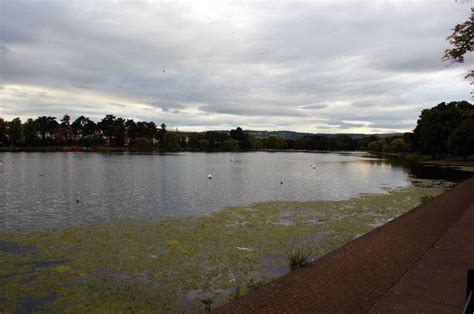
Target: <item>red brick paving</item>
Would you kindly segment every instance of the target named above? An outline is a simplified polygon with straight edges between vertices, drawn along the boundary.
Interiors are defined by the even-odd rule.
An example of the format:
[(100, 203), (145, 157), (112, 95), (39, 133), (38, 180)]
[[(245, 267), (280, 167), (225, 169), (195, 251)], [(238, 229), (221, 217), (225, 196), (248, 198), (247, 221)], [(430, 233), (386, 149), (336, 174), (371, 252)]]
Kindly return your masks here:
[(327, 313), (448, 312), (461, 312), (465, 301), (466, 270), (474, 267), (474, 177), (427, 203), (419, 206), (385, 225), (341, 247), (312, 263), (307, 267), (288, 274), (240, 298), (217, 309), (215, 313), (293, 313), (310, 312)]

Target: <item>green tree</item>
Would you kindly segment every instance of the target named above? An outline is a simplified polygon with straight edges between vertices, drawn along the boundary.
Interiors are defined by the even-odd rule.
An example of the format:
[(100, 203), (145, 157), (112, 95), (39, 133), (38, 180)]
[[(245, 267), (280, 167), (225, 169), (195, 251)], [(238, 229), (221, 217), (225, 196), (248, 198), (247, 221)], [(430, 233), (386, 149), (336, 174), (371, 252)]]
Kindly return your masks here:
[(239, 142), (239, 146), (241, 150), (248, 150), (251, 148), (251, 144), (249, 140), (249, 136), (239, 127), (238, 127), (234, 130), (233, 128), (230, 132), (230, 137), (233, 139), (238, 141)]
[(92, 143), (98, 143), (98, 139), (93, 139), (96, 135), (98, 128), (96, 124), (90, 119), (83, 116), (79, 116), (71, 125), (71, 130), (74, 135), (75, 139), (80, 141), (82, 145), (89, 145)]
[[(474, 8), (471, 8), (471, 14), (469, 19), (463, 23), (457, 24), (453, 29), (453, 33), (447, 37), (447, 41), (452, 45), (452, 48), (446, 50), (443, 57), (443, 60), (451, 61), (451, 63), (463, 63), (465, 59), (465, 54), (472, 51), (474, 44)], [(470, 77), (474, 77), (474, 70), (471, 70), (466, 76), (466, 78)]]
[(52, 143), (53, 140), (58, 126), (59, 125), (55, 117), (49, 116), (39, 116), (35, 121), (36, 127), (41, 136), (41, 143), (42, 145), (46, 145)]
[(288, 148), (287, 141), (286, 139), (279, 137), (275, 136), (271, 136), (266, 139), (266, 147), (269, 149), (286, 149)]
[(171, 152), (176, 152), (181, 150), (180, 143), (179, 145), (180, 138), (179, 134), (176, 132), (168, 132), (167, 137), (167, 150)]
[(117, 132), (117, 120), (115, 116), (113, 115), (106, 115), (97, 125), (97, 126), (104, 136), (107, 138), (110, 145), (114, 145), (116, 144)]
[(70, 124), (71, 119), (69, 115), (65, 114), (67, 115), (64, 115), (59, 126), (59, 136), (65, 143), (69, 143), (71, 140), (72, 135), (71, 126), (71, 122)]
[(449, 152), (456, 156), (460, 156), (464, 158), (474, 154), (474, 117), (469, 117), (456, 127), (450, 135), (448, 139), (448, 146)]
[(225, 151), (234, 151), (232, 152), (240, 151), (240, 148), (239, 143), (237, 140), (233, 139), (230, 139), (223, 142), (222, 143), (222, 149)]
[(11, 121), (8, 124), (7, 134), (9, 139), (10, 145), (20, 145), (22, 140), (22, 124), (20, 118), (16, 118)]
[(367, 147), (368, 151), (375, 152), (382, 152), (384, 147), (386, 144), (385, 140), (381, 139), (379, 140), (373, 141), (369, 143)]
[(83, 134), (83, 127), (85, 123), (85, 119), (87, 119), (83, 116), (79, 116), (71, 125), (71, 130), (74, 137), (74, 140), (82, 140)]
[(209, 131), (204, 133), (204, 137), (209, 143), (209, 150), (212, 151), (218, 151), (223, 149), (221, 146), (223, 142), (229, 139), (229, 135), (221, 132), (217, 132)]
[(8, 144), (7, 143), (7, 123), (4, 119), (0, 118), (0, 146)]
[(115, 121), (115, 138), (114, 145), (117, 146), (123, 146), (126, 134), (126, 128), (125, 123), (126, 121), (122, 118), (117, 118)]
[(139, 136), (139, 131), (137, 125), (134, 121), (133, 119), (128, 119), (125, 123), (125, 127), (127, 135), (130, 139), (132, 141)]
[(153, 139), (154, 138), (159, 137), (157, 128), (154, 122), (147, 122), (141, 121), (136, 123), (137, 128), (137, 132), (136, 137), (141, 137), (149, 139)]
[(230, 132), (230, 137), (235, 140), (239, 141), (239, 142), (244, 140), (246, 136), (242, 129), (243, 128), (237, 127), (236, 129), (232, 129)]
[(394, 153), (400, 153), (407, 152), (408, 150), (408, 146), (402, 138), (395, 138), (397, 139), (393, 139), (390, 143), (390, 151)]
[(168, 147), (167, 138), (168, 133), (166, 124), (164, 123), (162, 123), (159, 130), (158, 131), (159, 141), (159, 145), (160, 151), (166, 151)]
[(263, 148), (263, 145), (262, 140), (254, 137), (253, 137), (249, 139), (249, 140), (251, 147), (252, 150), (258, 150)]
[(209, 149), (209, 141), (206, 139), (200, 139), (198, 143), (199, 143), (199, 149), (202, 151), (208, 151)]
[(474, 106), (464, 100), (460, 102), (451, 102), (447, 104), (443, 102), (432, 108), (423, 110), (417, 122), (417, 126), (414, 130), (412, 140), (414, 149), (422, 154), (431, 154), (433, 159), (439, 156), (443, 156), (447, 154), (447, 140), (450, 133), (474, 110)]
[(38, 135), (37, 137), (38, 132), (36, 128), (36, 124), (34, 120), (30, 118), (23, 124), (23, 132), (25, 140), (25, 145), (28, 146), (32, 146), (37, 145), (38, 141)]

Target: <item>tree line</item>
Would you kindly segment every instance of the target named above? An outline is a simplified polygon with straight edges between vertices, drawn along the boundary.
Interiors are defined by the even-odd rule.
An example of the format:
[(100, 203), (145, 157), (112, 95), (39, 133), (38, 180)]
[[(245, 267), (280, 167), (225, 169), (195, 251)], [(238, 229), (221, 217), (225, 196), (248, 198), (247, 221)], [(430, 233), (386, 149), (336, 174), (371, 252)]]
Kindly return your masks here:
[(52, 116), (40, 116), (35, 119), (28, 119), (23, 123), (19, 117), (7, 122), (0, 117), (0, 146), (9, 147), (67, 146), (94, 147), (126, 147), (131, 150), (182, 151), (180, 150), (213, 152), (224, 151), (244, 151), (268, 149), (279, 150), (295, 149), (302, 150), (357, 150), (357, 142), (347, 135), (339, 135), (332, 138), (320, 135), (308, 136), (296, 140), (275, 136), (271, 136), (267, 138), (258, 138), (245, 132), (239, 127), (228, 132), (215, 131), (201, 132), (186, 132), (168, 131), (164, 123), (158, 127), (154, 122), (136, 122), (132, 119), (125, 119), (111, 115), (106, 115), (100, 122), (96, 123), (87, 117), (81, 116), (72, 122), (69, 115), (65, 115), (59, 120)]
[(117, 147), (133, 151), (158, 151), (162, 152), (193, 151), (215, 152), (224, 151), (287, 150), (350, 151), (360, 150), (387, 153), (413, 153), (429, 156), (434, 159), (450, 156), (466, 158), (474, 154), (474, 106), (466, 101), (441, 103), (430, 109), (423, 110), (413, 131), (392, 136), (381, 136), (369, 135), (357, 138), (342, 134), (334, 136), (322, 135), (306, 135), (297, 139), (274, 136), (259, 138), (247, 133), (239, 127), (229, 131), (187, 132), (169, 131), (164, 123), (158, 126), (153, 122), (135, 121), (131, 119), (125, 119), (107, 114), (98, 124), (83, 115), (72, 122), (70, 116), (65, 115), (58, 121), (56, 117), (48, 116), (41, 116), (35, 119), (28, 119), (23, 124), (19, 117), (7, 122), (0, 117), (0, 146), (13, 147), (57, 146), (102, 147)]
[(466, 101), (455, 101), (447, 103), (443, 102), (434, 107), (422, 111), (414, 131), (409, 133), (405, 133), (402, 138), (396, 138), (374, 139), (367, 144), (367, 150), (377, 152), (391, 153), (410, 152), (423, 156), (427, 156), (433, 159), (439, 159), (449, 157), (461, 157), (464, 159), (474, 154), (474, 106)]
[(96, 123), (87, 117), (81, 116), (72, 122), (69, 115), (65, 115), (58, 121), (54, 116), (41, 116), (34, 119), (27, 119), (23, 124), (19, 117), (7, 122), (0, 117), (0, 146), (25, 147), (45, 146), (74, 145), (86, 147), (101, 146), (109, 146), (118, 147), (122, 146), (145, 147), (156, 147), (166, 150), (168, 145), (168, 141), (173, 142), (173, 136), (168, 134), (165, 123), (158, 127), (152, 122), (136, 122), (132, 119), (125, 119), (111, 115), (106, 115), (100, 122)]

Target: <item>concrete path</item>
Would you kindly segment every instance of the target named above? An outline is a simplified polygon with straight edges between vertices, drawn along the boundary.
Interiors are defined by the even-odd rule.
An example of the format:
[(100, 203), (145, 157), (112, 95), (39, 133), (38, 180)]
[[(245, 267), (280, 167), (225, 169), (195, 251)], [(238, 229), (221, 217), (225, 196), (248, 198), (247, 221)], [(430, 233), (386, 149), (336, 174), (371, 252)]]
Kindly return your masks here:
[(436, 312), (457, 313), (461, 312), (465, 302), (465, 290), (467, 269), (474, 268), (474, 179), (470, 179), (447, 192), (332, 252), (314, 262), (310, 266), (288, 274), (240, 298), (217, 309), (215, 313), (282, 313), (300, 313), (304, 312), (319, 313), (378, 313), (397, 312), (402, 313), (425, 312)]

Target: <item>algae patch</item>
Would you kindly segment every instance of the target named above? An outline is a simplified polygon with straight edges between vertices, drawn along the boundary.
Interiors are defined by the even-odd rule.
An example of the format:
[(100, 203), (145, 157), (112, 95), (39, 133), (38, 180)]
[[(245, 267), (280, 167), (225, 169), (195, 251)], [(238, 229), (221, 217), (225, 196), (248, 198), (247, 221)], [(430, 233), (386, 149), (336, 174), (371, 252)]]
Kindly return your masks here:
[(74, 226), (59, 230), (46, 230), (29, 233), (0, 233), (0, 312), (19, 312), (23, 310), (57, 312), (190, 312), (202, 310), (202, 301), (211, 300), (214, 307), (242, 294), (288, 270), (287, 253), (299, 249), (316, 258), (369, 231), (382, 222), (386, 222), (420, 204), (422, 195), (438, 195), (448, 187), (444, 183), (419, 180), (415, 186), (390, 190), (383, 194), (366, 194), (344, 201), (286, 201), (258, 203), (248, 206), (229, 207), (210, 215), (196, 218), (170, 219), (159, 221), (144, 220), (139, 224), (130, 220)]

